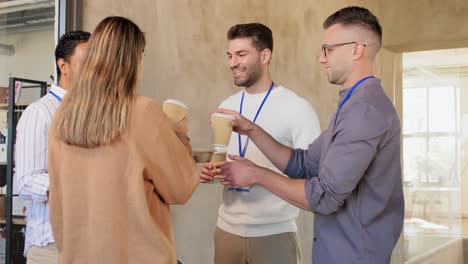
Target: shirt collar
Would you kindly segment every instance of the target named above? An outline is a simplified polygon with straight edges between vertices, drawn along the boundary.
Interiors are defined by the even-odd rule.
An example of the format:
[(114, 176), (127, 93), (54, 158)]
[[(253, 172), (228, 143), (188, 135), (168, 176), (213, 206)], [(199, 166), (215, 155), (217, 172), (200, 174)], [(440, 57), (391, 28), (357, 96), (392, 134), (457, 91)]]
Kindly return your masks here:
[[(362, 86), (363, 87), (375, 85), (375, 82), (378, 82), (380, 85), (380, 79), (379, 79), (376, 77), (369, 79), (362, 83), (359, 88), (361, 89), (357, 89), (353, 94), (357, 92), (359, 90), (363, 90)], [(348, 92), (352, 87), (348, 87), (348, 88), (340, 90), (339, 93), (340, 98), (338, 104), (342, 101)]]
[(64, 99), (62, 98), (66, 95), (67, 91), (64, 89), (58, 86), (59, 85), (52, 84), (51, 87), (50, 91), (51, 91), (59, 97), (61, 98), (59, 99)]
[(351, 88), (346, 88), (348, 89), (343, 89), (339, 91), (340, 101), (343, 100), (347, 93), (350, 89)]

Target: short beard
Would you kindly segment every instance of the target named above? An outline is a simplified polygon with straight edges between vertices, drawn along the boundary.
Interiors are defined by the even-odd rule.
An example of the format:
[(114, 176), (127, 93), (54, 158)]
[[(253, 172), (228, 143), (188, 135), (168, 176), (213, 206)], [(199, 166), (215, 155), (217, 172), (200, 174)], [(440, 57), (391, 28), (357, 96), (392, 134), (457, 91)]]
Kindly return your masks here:
[(234, 80), (234, 84), (239, 87), (249, 87), (256, 83), (260, 78), (261, 73), (260, 72), (260, 66), (258, 63), (255, 68), (250, 74), (249, 74), (247, 79), (243, 80), (236, 81), (235, 77)]
[(253, 73), (247, 79), (243, 80), (236, 81), (234, 78), (234, 81), (235, 85), (241, 87), (249, 87), (256, 83), (258, 81), (259, 77), (259, 73), (257, 72)]

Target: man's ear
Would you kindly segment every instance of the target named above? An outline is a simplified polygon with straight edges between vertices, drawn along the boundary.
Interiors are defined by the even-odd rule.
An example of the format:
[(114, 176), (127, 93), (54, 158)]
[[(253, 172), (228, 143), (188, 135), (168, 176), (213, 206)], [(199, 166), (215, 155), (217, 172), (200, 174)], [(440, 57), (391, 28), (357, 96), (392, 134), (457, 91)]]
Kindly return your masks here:
[(261, 53), (262, 63), (267, 64), (270, 62), (271, 58), (271, 53), (270, 49), (264, 49)]
[(57, 65), (61, 72), (61, 75), (64, 76), (68, 74), (68, 64), (65, 59), (61, 58), (57, 60)]
[(364, 55), (365, 45), (363, 44), (357, 43), (359, 44), (356, 44), (353, 50), (353, 55), (354, 59), (358, 59)]

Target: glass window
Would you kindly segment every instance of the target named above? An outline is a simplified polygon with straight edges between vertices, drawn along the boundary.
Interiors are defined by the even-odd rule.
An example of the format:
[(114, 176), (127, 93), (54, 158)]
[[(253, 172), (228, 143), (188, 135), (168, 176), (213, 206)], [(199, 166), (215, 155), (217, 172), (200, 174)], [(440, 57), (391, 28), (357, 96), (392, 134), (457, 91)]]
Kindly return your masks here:
[[(0, 0), (0, 143), (2, 148), (6, 148), (5, 139), (13, 130), (7, 127), (7, 117), (6, 96), (10, 77), (14, 77), (45, 82), (50, 84), (55, 73), (55, 60), (54, 56), (55, 44), (55, 20), (56, 0)], [(19, 261), (24, 261), (23, 254), (24, 238), (19, 231), (24, 227), (15, 224), (11, 231), (11, 236), (7, 239), (6, 244), (11, 246), (9, 252), (5, 252), (6, 246), (0, 247), (0, 258), (2, 263), (6, 263), (11, 259), (15, 259), (15, 263)], [(25, 87), (28, 83), (23, 84), (18, 82), (15, 87), (18, 95), (15, 101), (20, 107), (15, 109), (14, 114), (18, 117), (26, 105), (40, 98), (37, 87)], [(18, 198), (15, 191), (16, 180), (13, 176), (13, 183), (9, 190), (13, 189), (13, 206), (12, 210), (16, 215), (25, 213), (22, 209), (30, 202)], [(0, 161), (0, 169), (6, 171), (6, 155), (4, 151)], [(0, 194), (6, 194), (6, 186), (0, 189)]]
[(468, 199), (465, 198), (468, 175), (465, 169), (468, 165), (468, 106), (468, 79), (465, 74), (468, 67), (468, 49), (458, 49), (403, 53), (403, 118), (402, 122), (403, 144), (403, 168), (405, 203), (405, 246), (407, 250), (406, 259), (413, 255), (416, 247), (427, 251), (440, 246), (444, 239), (432, 245), (425, 241), (435, 241), (433, 237), (442, 237), (449, 238), (458, 237), (462, 234), (461, 221), (461, 214), (468, 214)]
[(427, 89), (423, 88), (415, 88), (411, 89), (403, 89), (403, 110), (404, 108), (403, 117), (403, 125), (405, 133), (409, 134), (419, 132), (425, 132), (427, 129), (427, 115), (426, 111), (427, 107)]
[(456, 116), (455, 112), (456, 108), (455, 91), (455, 87), (432, 87), (428, 89), (428, 103), (429, 105), (428, 110), (429, 128), (429, 132), (455, 132), (455, 126)]
[(16, 77), (51, 82), (51, 75), (54, 76), (54, 71), (55, 25), (55, 0), (17, 1), (11, 0), (9, 1), (0, 1), (0, 87), (7, 87), (9, 77)]

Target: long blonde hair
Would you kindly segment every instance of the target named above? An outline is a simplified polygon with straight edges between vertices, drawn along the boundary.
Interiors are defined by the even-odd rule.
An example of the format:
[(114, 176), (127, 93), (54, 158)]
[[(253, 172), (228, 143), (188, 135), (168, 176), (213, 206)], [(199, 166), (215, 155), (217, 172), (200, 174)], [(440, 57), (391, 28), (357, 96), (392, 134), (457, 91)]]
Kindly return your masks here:
[(57, 137), (70, 145), (74, 145), (86, 148), (92, 148), (112, 143), (120, 139), (125, 133), (129, 123), (129, 119), (135, 92), (144, 49), (146, 43), (144, 35), (137, 25), (128, 19), (121, 17), (107, 17), (98, 24), (89, 41), (86, 54), (81, 69), (75, 77), (70, 91), (65, 97), (57, 112), (58, 116), (56, 120)]

